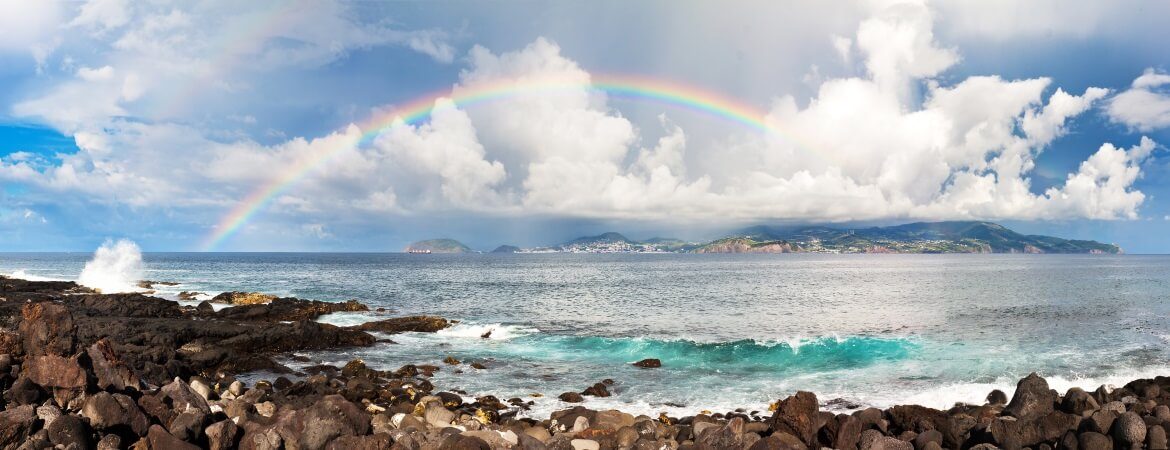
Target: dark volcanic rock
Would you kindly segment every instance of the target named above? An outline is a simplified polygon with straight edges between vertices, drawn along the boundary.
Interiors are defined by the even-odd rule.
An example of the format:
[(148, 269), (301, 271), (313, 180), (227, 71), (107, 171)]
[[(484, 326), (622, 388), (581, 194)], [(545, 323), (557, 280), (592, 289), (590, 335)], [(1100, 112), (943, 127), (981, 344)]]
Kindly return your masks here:
[(23, 339), (23, 349), (30, 356), (54, 355), (61, 356), (68, 356), (74, 353), (76, 344), (75, 339), (76, 327), (71, 313), (62, 305), (50, 302), (40, 302), (25, 305), (21, 310), (22, 318), (18, 330)]
[(231, 419), (226, 419), (208, 426), (205, 431), (208, 442), (208, 448), (211, 450), (226, 450), (234, 448), (239, 432), (238, 426)]
[(190, 443), (184, 441), (172, 435), (159, 425), (152, 425), (148, 431), (147, 438), (151, 449), (184, 450), (199, 450), (199, 447)]
[(640, 361), (633, 363), (634, 366), (644, 368), (660, 368), (662, 365), (660, 359), (649, 358), (651, 359), (644, 359)]
[(265, 304), (250, 304), (226, 308), (215, 313), (217, 318), (246, 321), (294, 321), (314, 320), (323, 315), (336, 312), (359, 311), (368, 311), (368, 307), (354, 300), (343, 302), (328, 302), (304, 300), (292, 298), (276, 298)]
[(105, 392), (99, 392), (87, 398), (80, 413), (89, 420), (91, 426), (97, 429), (121, 434), (142, 436), (147, 432), (150, 422), (132, 398), (122, 394), (112, 394)]
[(87, 375), (85, 370), (80, 366), (77, 357), (67, 358), (54, 355), (43, 355), (29, 358), (24, 365), (25, 374), (30, 381), (50, 391), (60, 405), (66, 405), (84, 392), (87, 384)]
[(89, 427), (87, 423), (77, 416), (68, 414), (57, 418), (50, 423), (47, 428), (49, 441), (54, 444), (68, 447), (75, 444), (79, 448), (90, 448), (89, 431)]
[(408, 332), (435, 332), (446, 328), (450, 326), (449, 322), (444, 318), (431, 316), (410, 316), (406, 317), (394, 318), (361, 324), (350, 328), (362, 331), (369, 331), (393, 334)]
[(25, 405), (14, 408), (11, 408), (0, 412), (0, 446), (13, 448), (27, 440), (32, 433), (37, 417), (35, 413), (35, 408), (31, 405)]
[(558, 398), (562, 401), (570, 403), (579, 403), (585, 401), (582, 395), (578, 393), (574, 392), (566, 392), (559, 395)]
[(97, 379), (97, 388), (105, 390), (121, 391), (128, 387), (136, 389), (141, 389), (141, 382), (136, 375), (116, 354), (110, 342), (106, 339), (101, 339), (86, 350), (92, 364), (92, 370)]
[(819, 406), (815, 394), (804, 391), (799, 391), (794, 395), (778, 402), (772, 420), (773, 429), (779, 432), (785, 432), (797, 437), (807, 445), (814, 446), (817, 428), (817, 418)]
[(65, 302), (73, 310), (78, 312), (82, 315), (147, 318), (174, 318), (181, 317), (183, 313), (181, 306), (176, 302), (136, 293), (125, 293), (121, 294), (95, 294), (65, 297)]
[(611, 395), (605, 383), (601, 383), (599, 382), (585, 389), (581, 394), (586, 396), (605, 397), (610, 397)]
[(1089, 394), (1080, 388), (1075, 387), (1068, 390), (1066, 394), (1062, 400), (1060, 409), (1064, 412), (1081, 416), (1084, 412), (1095, 410), (1099, 408), (1097, 401)]
[(1058, 395), (1048, 387), (1046, 380), (1036, 374), (1032, 373), (1020, 381), (1010, 403), (1003, 409), (1005, 413), (1024, 421), (1029, 421), (1046, 415), (1053, 411)]

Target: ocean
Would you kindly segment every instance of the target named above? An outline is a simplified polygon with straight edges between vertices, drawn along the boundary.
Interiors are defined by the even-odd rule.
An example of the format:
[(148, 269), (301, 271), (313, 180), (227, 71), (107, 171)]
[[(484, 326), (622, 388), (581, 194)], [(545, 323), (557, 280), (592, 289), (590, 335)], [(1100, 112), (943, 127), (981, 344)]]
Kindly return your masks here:
[[(957, 402), (981, 402), (993, 388), (1011, 393), (1017, 380), (1035, 370), (1057, 390), (1123, 383), (1136, 378), (1170, 374), (1170, 256), (1006, 255), (877, 255), (487, 254), (444, 255), (295, 253), (147, 253), (143, 255), (146, 279), (181, 283), (160, 287), (159, 296), (172, 299), (181, 291), (216, 292), (239, 290), (332, 301), (356, 299), (383, 312), (333, 314), (320, 320), (344, 326), (392, 316), (429, 314), (460, 321), (456, 326), (434, 334), (403, 334), (370, 348), (303, 354), (314, 361), (341, 365), (355, 357), (380, 370), (427, 363), (444, 367), (432, 380), (441, 389), (534, 400), (533, 417), (568, 406), (555, 398), (564, 391), (579, 391), (603, 379), (614, 379), (613, 397), (586, 400), (590, 408), (614, 408), (643, 413), (693, 414), (701, 411), (766, 410), (768, 403), (799, 390), (810, 390), (839, 409), (914, 403), (943, 409)], [(77, 279), (91, 253), (0, 253), (0, 273), (35, 279)], [(460, 365), (463, 374), (440, 362), (447, 356), (487, 366), (482, 370)], [(661, 358), (661, 369), (640, 369), (629, 364), (644, 358)]]

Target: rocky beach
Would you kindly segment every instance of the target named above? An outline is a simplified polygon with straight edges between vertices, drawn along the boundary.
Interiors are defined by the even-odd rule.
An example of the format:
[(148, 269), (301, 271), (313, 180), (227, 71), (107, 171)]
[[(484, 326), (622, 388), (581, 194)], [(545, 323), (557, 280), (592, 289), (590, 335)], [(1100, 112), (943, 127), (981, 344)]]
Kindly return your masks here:
[[(143, 294), (100, 294), (71, 282), (22, 280), (0, 276), (0, 381), (3, 387), (3, 410), (0, 414), (0, 447), (8, 449), (196, 449), (505, 449), (915, 449), (1167, 449), (1166, 427), (1170, 425), (1170, 378), (1138, 379), (1123, 386), (1074, 388), (1060, 394), (1042, 378), (1033, 374), (1021, 380), (1012, 396), (993, 390), (983, 404), (957, 404), (946, 411), (910, 404), (881, 409), (846, 404), (801, 391), (775, 401), (768, 410), (698, 411), (683, 417), (634, 415), (620, 411), (590, 409), (591, 399), (608, 396), (613, 380), (602, 380), (577, 392), (560, 393), (559, 399), (574, 406), (540, 418), (524, 414), (531, 399), (482, 396), (436, 386), (429, 380), (438, 371), (460, 372), (470, 364), (443, 355), (392, 370), (378, 370), (357, 359), (339, 367), (308, 361), (292, 352), (367, 347), (400, 333), (433, 333), (451, 325), (447, 319), (425, 316), (396, 317), (343, 328), (313, 321), (325, 313), (368, 310), (361, 302), (324, 302), (229, 292), (216, 298), (227, 307), (215, 308), (208, 301), (193, 307)], [(656, 359), (635, 362), (641, 370), (661, 370)], [(258, 373), (274, 376), (248, 384), (242, 375)], [(280, 361), (298, 361), (297, 371)]]

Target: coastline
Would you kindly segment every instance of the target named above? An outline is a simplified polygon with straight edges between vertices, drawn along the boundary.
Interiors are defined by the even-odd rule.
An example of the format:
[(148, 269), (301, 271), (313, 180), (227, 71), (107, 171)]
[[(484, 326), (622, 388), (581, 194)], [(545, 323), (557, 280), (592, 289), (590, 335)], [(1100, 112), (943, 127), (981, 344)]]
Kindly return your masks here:
[(0, 416), (0, 444), (6, 448), (43, 443), (86, 448), (245, 448), (660, 448), (844, 448), (848, 449), (1003, 448), (1166, 448), (1165, 426), (1170, 425), (1170, 379), (1135, 380), (1116, 390), (1088, 386), (1058, 394), (1040, 377), (1024, 378), (1012, 398), (994, 391), (985, 404), (957, 406), (946, 411), (913, 405), (834, 414), (812, 393), (803, 392), (775, 402), (775, 410), (716, 411), (681, 417), (652, 417), (589, 409), (591, 397), (608, 394), (604, 380), (566, 397), (581, 405), (540, 418), (517, 418), (527, 401), (446, 391), (429, 380), (436, 371), (456, 371), (464, 362), (407, 365), (392, 371), (373, 370), (356, 360), (342, 366), (309, 365), (300, 376), (290, 375), (244, 386), (235, 376), (259, 370), (280, 373), (291, 370), (277, 360), (299, 351), (353, 348), (374, 345), (377, 333), (434, 332), (447, 326), (447, 320), (435, 317), (394, 318), (345, 328), (312, 321), (326, 313), (369, 309), (357, 302), (331, 303), (286, 298), (216, 309), (208, 303), (193, 307), (140, 294), (95, 294), (71, 282), (29, 281), (0, 277), (2, 321), (0, 358), (5, 404)]

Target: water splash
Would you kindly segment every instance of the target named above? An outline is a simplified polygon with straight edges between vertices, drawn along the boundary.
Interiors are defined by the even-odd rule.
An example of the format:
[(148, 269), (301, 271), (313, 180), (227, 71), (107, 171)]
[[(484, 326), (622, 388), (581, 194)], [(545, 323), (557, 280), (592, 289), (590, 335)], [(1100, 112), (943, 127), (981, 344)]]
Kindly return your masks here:
[(108, 240), (99, 247), (90, 261), (86, 263), (78, 279), (79, 284), (96, 289), (103, 293), (137, 292), (143, 290), (136, 285), (143, 277), (144, 271), (140, 248), (132, 241), (124, 239), (115, 242)]

